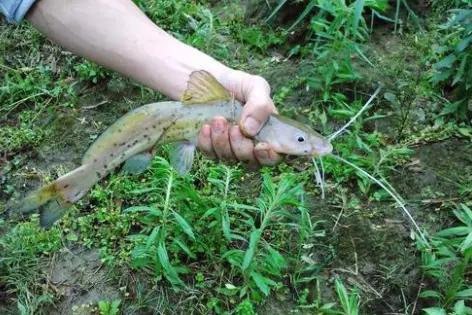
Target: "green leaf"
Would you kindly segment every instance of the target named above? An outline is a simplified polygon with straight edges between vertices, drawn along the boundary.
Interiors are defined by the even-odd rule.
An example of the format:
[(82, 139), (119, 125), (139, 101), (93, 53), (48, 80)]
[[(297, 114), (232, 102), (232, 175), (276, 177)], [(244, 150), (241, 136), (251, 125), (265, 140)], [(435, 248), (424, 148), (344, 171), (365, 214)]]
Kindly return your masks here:
[(274, 249), (269, 245), (268, 246), (268, 250), (271, 257), (275, 264), (279, 269), (285, 267), (287, 264), (284, 258), (278, 251)]
[(463, 204), (461, 204), (461, 207), (467, 215), (467, 216), (470, 222), (471, 220), (472, 222), (472, 211), (467, 205)]
[(471, 231), (461, 245), (460, 250), (461, 252), (465, 252), (466, 250), (472, 246), (472, 233)]
[(174, 239), (174, 242), (183, 250), (187, 253), (187, 255), (194, 259), (196, 259), (196, 255), (192, 252), (191, 251), (186, 244), (182, 242), (178, 239)]
[(316, 6), (317, 2), (316, 0), (311, 0), (309, 4), (307, 5), (305, 9), (299, 16), (295, 22), (291, 25), (287, 31), (289, 32), (305, 18), (311, 11)]
[(191, 239), (195, 240), (195, 237), (191, 227), (184, 218), (177, 213), (178, 212), (173, 211), (173, 214), (177, 222), (184, 231)]
[(230, 221), (229, 215), (228, 214), (226, 210), (222, 218), (222, 225), (223, 233), (226, 238), (226, 239), (230, 240), (231, 238)]
[(237, 203), (228, 205), (230, 207), (238, 209), (238, 208), (241, 209), (256, 211), (259, 211), (260, 209), (256, 207), (242, 204), (235, 204)]
[(264, 22), (265, 23), (266, 23), (271, 20), (273, 16), (277, 13), (288, 0), (281, 0), (279, 3), (272, 12), (266, 19)]
[(362, 16), (362, 13), (364, 8), (365, 0), (356, 0), (354, 7), (353, 29), (353, 33), (355, 33), (357, 29), (359, 22)]
[(437, 236), (445, 237), (449, 236), (464, 235), (468, 234), (470, 231), (471, 230), (467, 227), (461, 226), (459, 227), (455, 227), (446, 229), (441, 231), (437, 233)]
[(263, 292), (266, 296), (269, 295), (270, 291), (270, 289), (268, 285), (265, 277), (260, 274), (256, 272), (252, 272), (251, 275), (255, 283), (261, 292)]
[(463, 290), (456, 293), (456, 297), (459, 298), (465, 298), (469, 299), (472, 298), (472, 288), (464, 290)]
[(166, 278), (173, 284), (183, 284), (182, 280), (178, 277), (177, 273), (170, 263), (169, 260), (168, 256), (167, 251), (163, 243), (160, 243), (158, 249), (158, 253), (159, 261), (164, 269), (165, 271)]
[(437, 84), (438, 83), (444, 81), (450, 77), (453, 73), (453, 71), (452, 69), (448, 69), (448, 70), (440, 72), (435, 73), (431, 78), (430, 81)]
[(154, 207), (146, 206), (136, 206), (134, 207), (130, 207), (124, 210), (124, 212), (132, 212), (130, 213), (139, 212), (149, 212), (156, 216), (159, 215), (159, 217), (162, 213), (160, 210)]
[(200, 219), (201, 220), (202, 220), (209, 216), (213, 214), (218, 210), (220, 209), (217, 207), (213, 208), (211, 208), (206, 211)]
[(440, 299), (441, 297), (440, 293), (437, 292), (433, 290), (426, 290), (422, 292), (421, 291), (420, 297), (424, 298), (431, 297)]
[(105, 301), (99, 301), (98, 306), (99, 304), (99, 308), (101, 312), (102, 313), (108, 313), (110, 309), (109, 306), (109, 304)]
[(469, 44), (472, 40), (472, 35), (469, 36), (461, 40), (457, 45), (455, 49), (455, 52), (460, 53), (465, 49), (467, 48)]
[(149, 248), (154, 242), (160, 230), (160, 226), (156, 226), (151, 233), (148, 238), (146, 242), (146, 249), (150, 249)]
[(442, 68), (450, 68), (457, 59), (457, 57), (455, 54), (451, 54), (445, 57), (441, 60), (433, 65), (433, 68), (437, 70), (441, 69)]
[(249, 246), (245, 254), (242, 267), (244, 272), (248, 268), (251, 263), (252, 260), (259, 240), (261, 235), (261, 231), (258, 229), (251, 231)]
[(465, 305), (464, 300), (461, 300), (457, 302), (456, 303), (454, 306), (454, 312), (459, 315), (460, 314), (466, 314)]
[(446, 311), (444, 309), (435, 307), (431, 307), (433, 308), (427, 308), (422, 310), (426, 312), (426, 314), (431, 315), (446, 315)]
[(237, 288), (233, 289), (230, 289), (226, 287), (227, 288), (216, 288), (216, 290), (217, 292), (227, 296), (233, 296), (238, 293), (239, 290)]
[(341, 280), (335, 280), (335, 288), (339, 299), (342, 306), (345, 311), (348, 309), (349, 301), (349, 296), (346, 289)]
[(21, 315), (28, 314), (28, 313), (25, 306), (18, 300), (17, 303), (18, 310), (19, 310)]

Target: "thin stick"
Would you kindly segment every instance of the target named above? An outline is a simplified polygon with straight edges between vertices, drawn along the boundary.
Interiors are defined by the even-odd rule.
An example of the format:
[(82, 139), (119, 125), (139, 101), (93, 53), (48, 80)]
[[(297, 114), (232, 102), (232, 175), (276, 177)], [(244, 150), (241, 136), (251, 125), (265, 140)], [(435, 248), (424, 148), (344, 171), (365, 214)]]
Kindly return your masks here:
[(325, 171), (323, 161), (324, 160), (320, 157), (319, 159), (321, 168), (321, 173), (322, 181), (324, 184), (325, 180)]
[(379, 86), (372, 96), (369, 99), (357, 114), (353, 117), (352, 117), (350, 121), (337, 131), (328, 137), (328, 141), (332, 141), (333, 140), (341, 133), (353, 123), (362, 112), (366, 109), (381, 90), (383, 86)]
[(391, 195), (400, 206), (411, 221), (426, 245), (430, 248), (430, 245), (426, 239), (426, 238), (410, 213), (406, 208), (402, 202), (399, 197), (397, 197), (394, 193), (378, 180), (374, 177), (359, 167), (348, 161), (339, 156), (332, 154), (329, 155), (340, 161), (354, 168), (358, 171), (365, 176), (366, 176), (372, 180), (380, 186)]
[(320, 171), (316, 162), (314, 158), (312, 158), (312, 161), (314, 165), (316, 170), (315, 175), (317, 183), (320, 186), (322, 194), (322, 199), (325, 199), (324, 188), (323, 182), (321, 176)]

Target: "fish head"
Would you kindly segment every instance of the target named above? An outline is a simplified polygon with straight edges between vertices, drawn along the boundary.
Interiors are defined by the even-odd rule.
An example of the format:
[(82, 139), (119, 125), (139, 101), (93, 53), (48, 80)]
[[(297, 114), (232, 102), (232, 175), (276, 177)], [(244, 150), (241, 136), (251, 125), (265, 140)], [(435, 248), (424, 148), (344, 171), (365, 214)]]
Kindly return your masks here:
[(331, 153), (333, 149), (332, 144), (326, 139), (307, 125), (286, 117), (274, 114), (273, 114), (257, 135), (257, 140), (268, 143), (272, 150), (278, 153), (296, 156), (301, 156), (320, 157)]

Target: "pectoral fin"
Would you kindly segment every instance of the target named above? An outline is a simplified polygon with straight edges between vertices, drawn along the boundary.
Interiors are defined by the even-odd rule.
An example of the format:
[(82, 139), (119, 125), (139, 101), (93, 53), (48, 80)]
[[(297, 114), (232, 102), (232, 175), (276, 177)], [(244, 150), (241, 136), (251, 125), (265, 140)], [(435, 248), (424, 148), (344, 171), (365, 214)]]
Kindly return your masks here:
[(140, 153), (133, 156), (128, 159), (125, 163), (122, 169), (123, 172), (126, 172), (135, 175), (139, 174), (147, 170), (149, 167), (155, 154), (156, 154), (156, 150), (155, 148), (150, 151)]
[(195, 153), (196, 147), (193, 143), (189, 142), (182, 143), (173, 144), (170, 156), (170, 162), (172, 166), (177, 172), (180, 176), (184, 176), (186, 174), (190, 171), (193, 164)]

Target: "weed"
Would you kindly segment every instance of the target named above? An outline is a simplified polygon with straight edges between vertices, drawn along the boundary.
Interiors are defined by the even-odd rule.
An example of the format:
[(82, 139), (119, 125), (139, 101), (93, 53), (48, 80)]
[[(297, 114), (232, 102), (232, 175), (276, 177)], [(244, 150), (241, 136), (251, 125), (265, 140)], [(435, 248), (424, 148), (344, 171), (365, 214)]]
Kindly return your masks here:
[(47, 257), (54, 253), (59, 251), (62, 247), (61, 233), (56, 229), (46, 232), (38, 228), (37, 222), (31, 223), (21, 223), (15, 226), (0, 239), (0, 283), (5, 286), (5, 292), (16, 296), (16, 302), (18, 311), (22, 314), (45, 314), (44, 309), (44, 305), (51, 305), (56, 301), (56, 296), (54, 291), (45, 280), (43, 272), (44, 265)]
[(468, 4), (469, 9), (455, 9), (450, 11), (451, 15), (447, 23), (440, 26), (441, 33), (445, 35), (440, 39), (440, 43), (434, 46), (434, 52), (435, 56), (438, 61), (432, 65), (433, 71), (430, 80), (436, 84), (446, 84), (455, 90), (455, 101), (444, 107), (441, 115), (448, 115), (452, 114), (462, 119), (466, 118), (467, 114), (472, 86), (472, 68), (469, 61), (472, 57), (472, 10)]
[[(341, 213), (332, 213), (332, 207), (353, 210), (373, 221), (379, 217), (364, 209), (388, 199), (389, 184), (374, 189), (371, 178), (360, 171), (327, 158), (320, 168), (319, 182), (323, 182), (323, 200), (317, 200), (318, 188), (313, 185), (312, 169), (283, 164), (251, 175), (237, 166), (214, 165), (200, 156), (192, 173), (182, 178), (177, 176), (167, 161), (168, 152), (165, 147), (153, 162), (150, 171), (138, 176), (125, 176), (116, 172), (95, 186), (88, 197), (75, 205), (57, 227), (47, 232), (36, 228), (36, 217), (29, 223), (1, 223), (8, 231), (0, 239), (0, 281), (21, 314), (48, 314), (52, 304), (58, 305), (59, 293), (45, 281), (44, 265), (56, 253), (69, 244), (99, 249), (104, 268), (116, 268), (125, 272), (117, 275), (121, 287), (124, 281), (132, 297), (116, 301), (100, 299), (71, 311), (107, 314), (192, 310), (196, 313), (257, 314), (264, 304), (287, 303), (294, 313), (341, 314), (378, 313), (380, 308), (369, 305), (366, 291), (349, 287), (349, 279), (333, 279), (327, 274), (333, 264), (346, 264), (338, 258), (347, 255), (336, 244), (337, 229), (356, 234), (361, 230), (347, 217), (344, 224), (338, 223)], [(280, 1), (273, 6), (269, 20), (280, 13), (289, 24), (286, 29), (258, 21), (248, 24), (241, 3), (218, 3), (172, 0), (160, 1), (134, 0), (141, 10), (162, 28), (183, 41), (238, 69), (262, 73), (272, 67), (281, 88), (275, 87), (273, 98), (280, 111), (322, 129), (324, 134), (337, 130), (336, 126), (360, 113), (348, 130), (335, 140), (337, 154), (386, 183), (390, 175), (411, 158), (414, 151), (409, 146), (456, 137), (471, 140), (465, 98), (470, 91), (468, 79), (470, 52), (469, 8), (462, 2), (435, 1), (437, 12), (460, 7), (462, 11), (451, 11), (450, 21), (439, 28), (440, 16), (433, 16), (427, 29), (419, 32), (407, 27), (400, 29), (402, 11), (412, 18), (416, 26), (422, 26), (407, 1), (397, 0), (394, 8), (387, 8), (387, 1), (308, 1), (297, 4), (303, 9), (296, 14), (284, 14), (290, 1)], [(1, 154), (16, 167), (6, 166), (1, 172), (2, 190), (9, 195), (26, 176), (17, 160), (20, 154), (63, 137), (64, 130), (76, 135), (84, 130), (51, 129), (41, 123), (57, 113), (75, 118), (76, 104), (101, 93), (100, 86), (114, 74), (94, 63), (62, 54), (29, 26), (6, 26), (0, 23), (0, 50), (5, 57), (0, 65)], [(425, 288), (420, 294), (421, 308), (426, 314), (470, 314), (470, 274), (471, 212), (466, 200), (470, 195), (470, 175), (467, 183), (460, 183), (458, 193), (462, 203), (454, 212), (457, 220), (433, 235), (429, 249), (422, 239), (416, 239)], [(113, 82), (127, 109), (162, 96), (141, 86), (118, 78)], [(397, 40), (374, 58), (379, 46), (371, 38), (379, 21), (385, 22), (397, 36), (388, 38)], [(384, 243), (369, 244), (367, 234), (358, 234), (369, 250), (376, 249), (375, 261), (389, 266), (398, 263)], [(386, 93), (361, 113), (364, 91), (372, 92), (378, 81), (386, 83)], [(424, 221), (438, 222), (437, 212), (429, 208), (417, 215)], [(379, 127), (384, 122), (399, 124), (398, 135)], [(82, 115), (94, 122), (103, 109), (92, 109)], [(413, 242), (399, 238), (398, 248), (407, 248)], [(294, 78), (286, 76), (286, 68), (296, 66)], [(384, 272), (392, 279), (400, 272), (393, 268)], [(359, 256), (359, 268), (369, 269), (363, 264), (368, 258)], [(425, 119), (415, 120), (415, 111), (423, 112)], [(381, 281), (374, 271), (368, 280)], [(32, 167), (44, 167), (32, 158)], [(455, 99), (450, 96), (450, 88), (456, 88)], [(387, 37), (383, 24), (380, 37)], [(432, 190), (432, 196), (443, 196)]]
[(0, 152), (9, 153), (16, 152), (19, 150), (23, 150), (32, 149), (42, 141), (49, 133), (40, 128), (36, 127), (32, 127), (27, 124), (22, 124), (18, 127), (2, 127), (0, 130)]
[(119, 300), (108, 302), (110, 301), (99, 301), (98, 306), (99, 306), (100, 314), (101, 315), (115, 315), (119, 314), (120, 310), (119, 306), (120, 306), (121, 301)]
[(83, 80), (90, 81), (95, 84), (100, 80), (102, 80), (106, 78), (111, 74), (101, 66), (93, 62), (87, 61), (89, 60), (84, 60), (83, 62), (78, 64), (74, 66), (74, 70), (79, 74), (79, 78)]
[[(436, 281), (438, 286), (438, 290), (426, 290), (421, 293), (421, 298), (432, 298), (436, 299), (438, 307), (428, 309), (430, 314), (433, 310), (444, 313), (461, 309), (467, 313), (456, 313), (459, 314), (466, 314), (470, 313), (470, 309), (465, 307), (467, 301), (472, 301), (472, 285), (467, 281), (472, 255), (472, 210), (466, 205), (462, 204), (460, 208), (452, 211), (462, 225), (449, 228), (440, 231), (434, 236), (433, 241), (434, 250), (430, 251), (425, 249), (422, 250), (422, 261), (424, 273)], [(423, 244), (419, 243), (420, 248), (423, 248)]]

